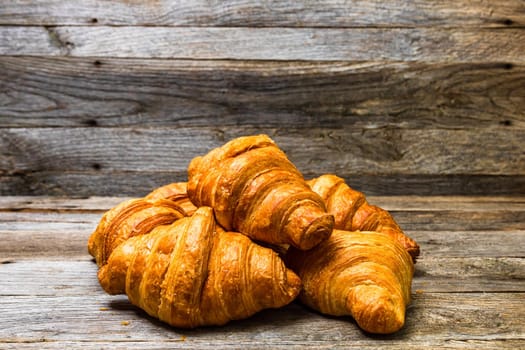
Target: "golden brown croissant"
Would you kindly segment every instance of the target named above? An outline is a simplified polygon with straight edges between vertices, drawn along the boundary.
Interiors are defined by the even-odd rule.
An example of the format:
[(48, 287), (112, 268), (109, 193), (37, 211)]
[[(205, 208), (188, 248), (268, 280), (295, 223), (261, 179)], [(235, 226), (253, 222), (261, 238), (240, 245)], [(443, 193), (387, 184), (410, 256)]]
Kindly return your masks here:
[(326, 174), (317, 178), (307, 181), (312, 190), (317, 193), (324, 199), (328, 212), (334, 215), (335, 221), (334, 228), (343, 230), (354, 231), (372, 231), (381, 232), (390, 235), (400, 243), (408, 252), (415, 262), (420, 252), (420, 248), (416, 242), (405, 234), (389, 213), (383, 209), (368, 203), (363, 193), (355, 190), (348, 186), (343, 179), (335, 175)]
[(118, 245), (132, 236), (141, 235), (148, 232), (153, 228), (159, 225), (169, 224), (185, 216), (185, 211), (173, 201), (165, 200), (161, 199), (157, 200), (150, 200), (143, 198), (134, 198), (123, 202), (108, 211), (102, 216), (101, 220), (95, 230), (91, 235), (88, 242), (88, 251), (95, 259), (99, 266), (104, 265), (111, 253)]
[(302, 278), (303, 288), (299, 299), (312, 308), (326, 314), (338, 316), (351, 315), (362, 329), (368, 332), (386, 334), (399, 330), (404, 324), (406, 307), (410, 301), (410, 293), (414, 267), (411, 257), (399, 243), (383, 233), (371, 232), (349, 232), (335, 229), (330, 237), (309, 251), (302, 251), (292, 248), (287, 252), (286, 263)]
[(186, 328), (208, 325), (221, 325), (233, 320), (246, 318), (265, 308), (277, 308), (289, 303), (299, 294), (301, 282), (296, 274), (286, 268), (282, 260), (270, 249), (261, 247), (242, 234), (217, 230), (212, 208), (200, 207), (193, 215), (179, 220), (170, 225), (157, 226), (149, 234), (132, 237), (120, 245), (112, 252), (107, 264), (100, 269), (98, 274), (101, 285), (110, 294), (126, 293), (131, 303), (143, 309), (149, 314), (177, 327)]
[(186, 216), (190, 216), (196, 211), (197, 207), (192, 203), (188, 197), (187, 192), (187, 182), (175, 182), (159, 187), (155, 189), (144, 197), (151, 200), (164, 199), (172, 201), (184, 209)]
[(201, 157), (194, 158), (189, 165), (188, 174), (188, 195), (195, 205), (213, 207), (218, 222), (226, 229), (241, 232), (254, 239), (272, 244), (290, 244), (302, 249), (309, 249), (328, 237), (333, 229), (333, 216), (326, 213), (325, 205), (322, 199), (308, 187), (302, 175), (275, 143), (267, 135), (258, 135), (237, 138)]

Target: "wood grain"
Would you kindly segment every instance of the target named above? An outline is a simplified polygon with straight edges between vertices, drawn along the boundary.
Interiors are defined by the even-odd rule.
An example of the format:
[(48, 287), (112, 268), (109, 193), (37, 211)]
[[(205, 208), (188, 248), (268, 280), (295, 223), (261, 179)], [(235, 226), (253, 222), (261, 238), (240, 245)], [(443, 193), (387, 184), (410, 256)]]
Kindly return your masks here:
[(124, 57), (147, 58), (210, 59), (262, 60), (358, 61), (385, 60), (440, 62), (446, 61), (465, 62), (477, 61), (523, 63), (525, 59), (521, 46), (509, 44), (525, 41), (525, 30), (511, 28), (498, 30), (482, 29), (392, 28), (271, 28), (171, 27), (118, 27), (104, 26), (90, 27), (64, 26), (52, 27), (30, 26), (0, 26), (0, 55), (72, 56), (77, 57)]
[(133, 59), (107, 59), (44, 57), (18, 57), (0, 56), (0, 127), (23, 127), (134, 126), (199, 126), (222, 127), (228, 126), (303, 127), (353, 127), (366, 129), (383, 128), (489, 128), (500, 131), (525, 127), (525, 65), (504, 63), (442, 63), (432, 64), (420, 62), (316, 62), (300, 61), (284, 62)]
[[(82, 198), (93, 195), (106, 196), (143, 196), (153, 189), (175, 181), (185, 181), (187, 177), (186, 169), (178, 171), (174, 170), (165, 172), (153, 171), (127, 172), (106, 172), (64, 173), (57, 171), (49, 171), (25, 173), (21, 172), (6, 176), (0, 176), (0, 194), (13, 195), (46, 195), (80, 197)], [(346, 175), (348, 184), (368, 195), (478, 195), (482, 196), (503, 195), (521, 196), (525, 194), (525, 176), (453, 174), (455, 175), (396, 174), (381, 175), (357, 174)], [(338, 175), (348, 172), (339, 170)], [(312, 173), (307, 175), (315, 176), (320, 174)]]
[[(469, 211), (453, 210), (433, 211), (422, 208), (420, 210), (407, 212), (400, 210), (391, 212), (398, 223), (407, 231), (425, 230), (440, 231), (450, 230), (459, 225), (464, 230), (482, 231), (487, 230), (517, 230), (524, 229), (525, 211), (516, 211), (501, 209), (489, 212), (485, 211)], [(0, 230), (8, 230), (23, 231), (40, 227), (44, 230), (44, 224), (53, 225), (49, 229), (54, 229), (56, 225), (72, 225), (79, 224), (79, 227), (89, 227), (90, 224), (93, 230), (101, 215), (100, 213), (50, 212), (0, 212)]]
[[(432, 257), (420, 259), (416, 266), (416, 273), (412, 286), (413, 294), (431, 293), (474, 292), (497, 293), (508, 292), (523, 292), (523, 287), (519, 282), (525, 278), (525, 259), (499, 257), (495, 258), (479, 257)], [(86, 259), (78, 259), (72, 260), (63, 258), (59, 260), (36, 258), (24, 260), (14, 259), (8, 264), (3, 263), (0, 269), (0, 277), (2, 281), (0, 288), (0, 297), (17, 296), (50, 297), (58, 294), (62, 296), (84, 296), (88, 297), (100, 295), (101, 291), (96, 275), (98, 269), (94, 261)]]
[[(93, 223), (69, 223), (65, 222), (21, 224), (15, 225), (11, 222), (2, 224), (0, 231), (0, 237), (3, 243), (0, 247), (0, 261), (12, 261), (35, 258), (46, 259), (55, 259), (60, 258), (86, 260), (92, 259), (87, 255), (87, 240), (95, 227)], [(405, 229), (406, 233), (417, 241), (422, 247), (421, 259), (435, 256), (448, 258), (469, 257), (475, 257), (496, 258), (500, 257), (519, 258), (524, 258), (523, 246), (525, 239), (525, 230), (507, 230), (501, 231), (493, 230), (465, 231), (409, 230)], [(57, 236), (57, 232), (65, 232), (67, 240), (62, 236)]]
[[(419, 342), (440, 342), (448, 340), (522, 340), (523, 328), (522, 320), (525, 314), (523, 293), (429, 293), (415, 294), (407, 315), (406, 325), (400, 332), (387, 337), (371, 338), (359, 331), (350, 318), (329, 318), (315, 313), (296, 303), (277, 310), (266, 310), (249, 319), (231, 323), (223, 327), (183, 331), (167, 327), (152, 319), (128, 303), (125, 297), (112, 297), (101, 293), (97, 295), (87, 296), (68, 296), (36, 298), (32, 296), (15, 296), (0, 299), (0, 306), (3, 311), (0, 315), (0, 324), (5, 325), (0, 331), (0, 339), (10, 342), (61, 341), (76, 341), (80, 339), (91, 342), (108, 342), (149, 341), (153, 339), (161, 342), (179, 340), (184, 336), (186, 340), (178, 346), (187, 347), (213, 343), (216, 347), (229, 344), (241, 346), (251, 343), (299, 344), (314, 347), (321, 345), (329, 346), (335, 343), (341, 345), (366, 343), (371, 344), (381, 340), (398, 341), (415, 344)], [(259, 336), (254, 339), (252, 334), (256, 328)], [(30, 301), (32, 308), (26, 308)]]
[[(371, 204), (377, 205), (389, 211), (407, 212), (414, 211), (467, 211), (486, 212), (503, 210), (508, 211), (525, 211), (525, 198), (518, 196), (419, 196), (414, 195), (378, 196), (365, 196)], [(20, 196), (0, 196), (0, 212), (42, 212), (97, 213), (101, 213), (132, 197), (110, 197), (92, 196), (83, 198), (51, 196)]]
[[(291, 343), (284, 340), (274, 340), (260, 344), (253, 341), (248, 342), (228, 341), (220, 342), (219, 347), (242, 350), (247, 349), (258, 349), (271, 346), (272, 349), (299, 350), (307, 348), (324, 349), (379, 349), (387, 342), (389, 350), (420, 350), (422, 342), (429, 347), (444, 349), (460, 349), (473, 348), (482, 350), (505, 349), (518, 349), (524, 345), (524, 340), (478, 340), (430, 340), (413, 343), (402, 341), (378, 339), (374, 341), (364, 342), (348, 342), (341, 345), (328, 342), (314, 342), (309, 340), (299, 341)], [(19, 343), (5, 343), (5, 349), (24, 349), (51, 350), (67, 348), (72, 349), (125, 349), (132, 349), (163, 350), (167, 348), (186, 348), (187, 336), (172, 340), (138, 341), (125, 341), (125, 347), (118, 343), (110, 341), (85, 342), (76, 340), (55, 342), (48, 342), (44, 339)], [(193, 340), (191, 347), (201, 349), (217, 349), (217, 341), (203, 342)]]
[[(394, 197), (376, 197), (372, 196), (368, 198), (370, 202), (388, 208), (401, 227), (422, 246), (422, 259), (471, 257), (498, 258), (502, 257), (515, 258), (525, 257), (522, 247), (525, 239), (525, 209), (522, 197), (490, 197), (480, 199), (480, 208), (475, 208), (476, 197), (418, 197), (414, 196)], [(5, 260), (34, 258), (38, 257), (52, 259), (63, 257), (85, 260), (90, 258), (87, 254), (86, 241), (98, 223), (104, 211), (128, 198), (93, 198), (83, 199), (27, 197), (3, 197), (0, 201), (0, 256)]]
[[(368, 192), (367, 182), (375, 183), (375, 175), (385, 179), (385, 184), (401, 180), (392, 190), (384, 185), (381, 192), (376, 190), (373, 194), (411, 193), (453, 194), (446, 184), (458, 174), (460, 183), (469, 183), (470, 177), (460, 178), (465, 174), (480, 176), (478, 186), (469, 184), (476, 194), (491, 192), (479, 184), (487, 183), (496, 186), (494, 193), (519, 195), (524, 193), (523, 178), (525, 171), (525, 157), (521, 145), (525, 144), (525, 134), (519, 129), (496, 133), (491, 130), (395, 129), (331, 129), (321, 128), (283, 130), (279, 128), (264, 129), (243, 127), (205, 128), (200, 127), (146, 128), (8, 128), (0, 129), (0, 188), (2, 194), (12, 195), (53, 193), (57, 195), (143, 195), (161, 184), (187, 180), (187, 166), (193, 157), (201, 155), (235, 137), (266, 132), (277, 142), (307, 179), (331, 172), (345, 178), (358, 189)], [(435, 180), (442, 185), (442, 191), (434, 192), (427, 186)], [(502, 180), (517, 180), (501, 185), (497, 183)], [(410, 177), (417, 178), (411, 190)], [(469, 192), (469, 187), (464, 187), (462, 191)]]
[[(0, 349), (156, 349), (177, 348), (288, 349), (525, 349), (525, 250), (525, 55), (525, 2), (517, 0), (400, 1), (341, 0), (311, 1), (253, 1), (103, 0), (0, 1), (0, 297)], [(97, 267), (87, 251), (87, 240), (105, 210), (130, 197), (142, 196), (157, 187), (175, 181), (185, 181), (188, 161), (235, 137), (265, 132), (274, 138), (308, 179), (329, 172), (344, 177), (351, 186), (366, 193), (369, 202), (389, 210), (401, 227), (422, 246), (416, 267), (406, 325), (401, 331), (389, 336), (371, 336), (360, 331), (351, 318), (324, 317), (296, 302), (223, 327), (213, 327), (184, 331), (166, 326), (130, 304), (125, 296), (109, 296), (98, 286)]]
[(100, 0), (77, 0), (64, 2), (57, 0), (42, 0), (37, 3), (29, 0), (0, 2), (0, 24), (36, 25), (62, 25), (66, 24), (95, 25), (154, 25), (177, 26), (242, 26), (257, 27), (261, 26), (312, 27), (384, 26), (388, 27), (405, 26), (453, 26), (458, 27), (481, 26), (517, 26), (525, 24), (525, 6), (522, 1), (516, 0), (499, 1), (497, 5), (480, 0), (472, 1), (463, 0), (450, 2), (416, 0), (408, 2), (399, 0), (378, 3), (370, 0), (344, 1), (328, 0), (320, 2), (302, 1), (285, 2), (281, 1), (256, 1), (236, 0), (226, 2), (192, 1), (191, 5), (183, 1), (131, 1), (121, 0), (108, 2)]
[[(0, 211), (13, 212), (26, 212), (30, 211), (41, 212), (50, 212), (91, 213), (89, 212), (101, 213), (113, 207), (126, 200), (131, 199), (131, 197), (106, 197), (94, 196), (82, 198), (61, 197), (55, 196), (51, 197), (47, 196), (0, 196)], [(504, 196), (501, 200), (506, 202), (515, 203), (515, 199)]]
[(347, 176), (351, 174), (460, 174), (525, 175), (525, 154), (521, 147), (525, 142), (525, 133), (520, 130), (509, 130), (504, 133), (495, 133), (491, 130), (393, 129), (373, 129), (369, 130), (313, 128), (309, 129), (220, 128), (123, 128), (0, 128), (0, 146), (4, 151), (0, 156), (0, 172), (3, 176), (24, 173), (52, 171), (68, 172), (75, 171), (86, 172), (139, 171), (184, 172), (193, 157), (202, 155), (236, 137), (267, 132), (287, 154), (291, 161), (308, 177), (329, 172)]
[[(359, 331), (352, 319), (323, 316), (306, 308), (298, 302), (277, 310), (266, 310), (246, 320), (231, 323), (223, 327), (212, 327), (186, 331), (170, 328), (129, 304), (125, 296), (107, 296), (99, 286), (96, 276), (97, 267), (85, 249), (87, 238), (101, 216), (101, 212), (125, 199), (117, 197), (68, 198), (0, 196), (0, 310), (0, 345), (4, 348), (44, 348), (55, 349), (65, 346), (72, 348), (199, 348), (221, 347), (248, 348), (364, 348), (414, 349), (422, 346), (457, 349), (475, 346), (480, 349), (501, 348), (520, 348), (524, 342), (522, 321), (525, 316), (523, 285), (525, 274), (525, 256), (522, 248), (525, 237), (525, 230), (464, 230), (467, 225), (472, 227), (499, 217), (509, 221), (501, 227), (522, 225), (525, 210), (523, 197), (465, 197), (369, 196), (368, 200), (389, 208), (403, 227), (411, 227), (407, 232), (421, 244), (422, 254), (417, 264), (412, 288), (412, 302), (407, 311), (406, 325), (401, 331), (389, 336), (370, 336)], [(422, 214), (432, 215), (431, 224), (416, 231), (417, 221), (409, 217)], [(450, 227), (445, 231), (436, 231), (433, 226), (441, 217)], [(480, 219), (482, 214), (490, 219)]]

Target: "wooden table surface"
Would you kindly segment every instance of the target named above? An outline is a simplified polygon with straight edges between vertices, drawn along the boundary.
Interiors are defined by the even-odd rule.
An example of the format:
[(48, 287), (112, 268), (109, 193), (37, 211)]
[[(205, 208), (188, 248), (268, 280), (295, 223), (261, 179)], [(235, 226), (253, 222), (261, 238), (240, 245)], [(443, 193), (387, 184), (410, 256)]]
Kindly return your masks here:
[(191, 330), (179, 330), (165, 325), (131, 305), (125, 296), (108, 296), (100, 287), (96, 276), (97, 268), (86, 249), (87, 239), (105, 210), (122, 201), (124, 197), (91, 197), (85, 198), (0, 196), (0, 349), (56, 349), (73, 348), (92, 349), (111, 348), (134, 349), (190, 348), (292, 348), (419, 349), (423, 347), (463, 349), (525, 349), (525, 197), (429, 196), (369, 196), (369, 201), (390, 211), (405, 231), (420, 243), (423, 252), (417, 263), (412, 292), (412, 302), (408, 309), (405, 327), (396, 334), (385, 336), (371, 336), (360, 331), (351, 318), (326, 317), (308, 309), (297, 302), (281, 309), (264, 311), (246, 320), (233, 322), (223, 327), (210, 327)]
[[(525, 2), (521, 0), (411, 0), (324, 0), (320, 1), (242, 0), (207, 1), (147, 0), (12, 0), (0, 2), (0, 349), (61, 349), (268, 348), (419, 349), (424, 348), (525, 349)], [(422, 251), (416, 270), (406, 326), (391, 336), (372, 336), (362, 333), (350, 318), (324, 317), (295, 302), (283, 309), (263, 311), (251, 318), (221, 327), (183, 331), (165, 326), (129, 304), (126, 298), (106, 295), (97, 283), (97, 267), (87, 252), (87, 240), (103, 212), (128, 196), (140, 196), (165, 183), (186, 180), (188, 161), (233, 138), (258, 133), (269, 134), (307, 178), (333, 172), (369, 197), (370, 202), (390, 210), (405, 231), (420, 243)]]

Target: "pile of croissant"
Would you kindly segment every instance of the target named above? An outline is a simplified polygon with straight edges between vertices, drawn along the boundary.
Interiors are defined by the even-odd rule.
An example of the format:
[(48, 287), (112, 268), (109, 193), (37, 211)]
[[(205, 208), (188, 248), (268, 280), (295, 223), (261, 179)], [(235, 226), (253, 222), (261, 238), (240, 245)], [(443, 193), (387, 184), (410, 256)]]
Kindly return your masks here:
[(156, 189), (145, 197), (127, 200), (106, 212), (89, 239), (88, 249), (99, 267), (98, 280), (108, 294), (126, 294), (131, 302), (149, 314), (175, 327), (188, 328), (212, 325), (222, 325), (232, 320), (244, 319), (263, 309), (283, 307), (297, 298), (310, 308), (327, 315), (350, 315), (365, 332), (385, 334), (395, 332), (404, 325), (406, 308), (410, 300), (414, 264), (419, 252), (418, 244), (403, 232), (388, 212), (368, 203), (364, 195), (348, 186), (343, 179), (334, 175), (326, 175), (307, 181), (273, 140), (266, 135), (256, 135), (236, 138), (200, 157), (194, 158), (189, 165), (187, 182), (173, 183)]

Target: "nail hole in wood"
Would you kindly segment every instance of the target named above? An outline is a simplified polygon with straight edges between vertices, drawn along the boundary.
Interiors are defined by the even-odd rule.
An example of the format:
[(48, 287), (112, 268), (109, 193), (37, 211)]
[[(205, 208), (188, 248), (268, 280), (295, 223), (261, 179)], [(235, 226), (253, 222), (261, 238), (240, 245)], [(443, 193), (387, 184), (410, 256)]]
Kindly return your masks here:
[(506, 19), (502, 21), (504, 25), (510, 26), (514, 24), (514, 21), (510, 19)]
[(509, 70), (513, 68), (513, 64), (509, 63), (505, 63), (507, 64), (503, 64), (505, 65), (503, 66), (505, 70)]
[(510, 126), (512, 125), (512, 121), (510, 120), (502, 120), (504, 121), (500, 121), (500, 125), (501, 124), (505, 126)]
[(98, 23), (98, 19), (96, 18), (92, 18), (91, 21), (91, 23), (95, 23), (93, 24)]
[(101, 165), (99, 163), (96, 163), (92, 164), (93, 169), (98, 170), (102, 169), (101, 168)]
[(89, 120), (85, 120), (84, 123), (87, 126), (94, 127), (98, 125), (98, 122), (94, 119), (87, 119)]
[(96, 60), (92, 63), (97, 67), (98, 67), (102, 65), (102, 62), (98, 60)]

